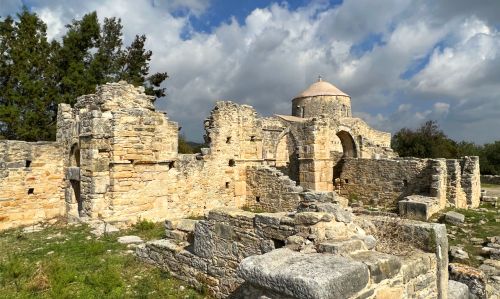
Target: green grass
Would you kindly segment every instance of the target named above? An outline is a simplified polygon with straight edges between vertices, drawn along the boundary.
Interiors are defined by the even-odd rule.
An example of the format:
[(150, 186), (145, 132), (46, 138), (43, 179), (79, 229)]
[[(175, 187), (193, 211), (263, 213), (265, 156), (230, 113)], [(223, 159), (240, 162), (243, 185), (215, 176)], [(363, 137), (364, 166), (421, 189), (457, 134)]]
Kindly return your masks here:
[(241, 207), (241, 210), (248, 212), (255, 213), (255, 214), (266, 213), (267, 211), (262, 208), (257, 206), (245, 205)]
[[(490, 204), (486, 203), (482, 203), (479, 207), (487, 209), (487, 211), (479, 211), (476, 209), (454, 209), (465, 216), (465, 225), (461, 226), (457, 226), (446, 223), (447, 229), (448, 231), (452, 230), (456, 232), (453, 239), (449, 238), (449, 245), (458, 245), (463, 246), (463, 248), (469, 255), (470, 259), (464, 262), (474, 266), (478, 267), (481, 263), (476, 257), (481, 255), (481, 246), (475, 245), (470, 242), (471, 238), (480, 238), (486, 240), (486, 237), (490, 237), (500, 235), (500, 222), (496, 222), (496, 218), (500, 217), (500, 214), (497, 213), (497, 208)], [(485, 223), (481, 224), (479, 223), (483, 220)], [(443, 221), (443, 216), (440, 220)]]
[(162, 224), (151, 223), (147, 224), (141, 223), (127, 230), (97, 238), (89, 234), (90, 228), (85, 225), (74, 226), (56, 225), (35, 233), (25, 234), (19, 229), (0, 232), (0, 298), (203, 298), (204, 296), (189, 288), (182, 282), (172, 278), (166, 273), (154, 267), (137, 260), (126, 245), (116, 242), (117, 236), (135, 234), (146, 240), (162, 237), (163, 231)]
[(481, 184), (481, 188), (500, 188), (500, 185), (498, 184), (482, 183)]

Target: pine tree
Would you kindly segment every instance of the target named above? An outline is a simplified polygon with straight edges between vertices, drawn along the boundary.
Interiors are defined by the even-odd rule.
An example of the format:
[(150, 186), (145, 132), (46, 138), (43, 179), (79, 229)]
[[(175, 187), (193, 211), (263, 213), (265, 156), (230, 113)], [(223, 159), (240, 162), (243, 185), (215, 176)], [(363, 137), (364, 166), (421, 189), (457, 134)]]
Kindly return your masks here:
[(95, 12), (84, 15), (80, 20), (74, 20), (67, 26), (67, 31), (60, 43), (56, 41), (48, 42), (46, 34), (46, 25), (38, 16), (24, 8), (15, 21), (12, 17), (6, 17), (0, 24), (0, 139), (17, 139), (30, 141), (41, 140), (53, 140), (55, 136), (55, 129), (58, 103), (74, 104), (79, 96), (95, 92), (96, 85), (124, 80), (137, 86), (144, 86), (147, 93), (158, 98), (165, 96), (165, 89), (160, 86), (168, 77), (167, 73), (155, 73), (149, 77), (149, 63), (153, 52), (145, 49), (146, 35), (138, 35), (130, 45), (123, 49), (122, 30), (121, 20), (116, 18), (105, 18), (102, 27)]
[(55, 112), (52, 108), (56, 106), (56, 91), (52, 80), (54, 76), (55, 69), (52, 64), (53, 52), (56, 45), (48, 42), (46, 35), (46, 26), (37, 16), (24, 9), (18, 16), (18, 21), (14, 22), (9, 16), (0, 24), (0, 46), (2, 53), (2, 61), (0, 65), (0, 81), (2, 85), (0, 92), (0, 133), (3, 138), (29, 140), (53, 139), (55, 128)]

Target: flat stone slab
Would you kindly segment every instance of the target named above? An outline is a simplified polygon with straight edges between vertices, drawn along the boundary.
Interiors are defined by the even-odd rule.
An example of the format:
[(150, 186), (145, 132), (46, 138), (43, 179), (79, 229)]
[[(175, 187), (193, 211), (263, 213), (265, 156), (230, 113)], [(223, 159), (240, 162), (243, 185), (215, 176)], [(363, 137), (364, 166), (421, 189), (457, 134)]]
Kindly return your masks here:
[(464, 215), (457, 212), (452, 211), (448, 211), (450, 212), (445, 213), (445, 220), (447, 223), (456, 224), (460, 224), (464, 223), (465, 220), (465, 216)]
[(495, 202), (499, 199), (498, 198), (497, 196), (489, 196), (483, 195), (481, 198), (482, 201), (487, 202)]
[(262, 255), (248, 257), (243, 260), (238, 269), (240, 276), (252, 285), (270, 290), (289, 297), (305, 299), (324, 299), (347, 298), (361, 290), (366, 286), (369, 280), (369, 273), (366, 265), (343, 257), (327, 254), (312, 253), (306, 254), (293, 251), (286, 248), (281, 248)]
[(186, 232), (193, 232), (196, 224), (199, 220), (187, 219), (177, 219), (173, 220), (166, 220), (165, 223), (165, 228), (168, 230), (175, 230), (175, 229)]
[(367, 249), (363, 241), (359, 239), (349, 239), (351, 240), (335, 241), (330, 241), (319, 244), (318, 248), (318, 252), (321, 252), (335, 254), (347, 254), (356, 251), (361, 250), (365, 250)]
[(140, 237), (131, 235), (127, 236), (124, 236), (118, 237), (117, 241), (122, 244), (134, 244), (143, 243), (143, 241)]
[(463, 283), (456, 281), (452, 280), (449, 280), (448, 285), (448, 299), (469, 299), (469, 290), (468, 286)]

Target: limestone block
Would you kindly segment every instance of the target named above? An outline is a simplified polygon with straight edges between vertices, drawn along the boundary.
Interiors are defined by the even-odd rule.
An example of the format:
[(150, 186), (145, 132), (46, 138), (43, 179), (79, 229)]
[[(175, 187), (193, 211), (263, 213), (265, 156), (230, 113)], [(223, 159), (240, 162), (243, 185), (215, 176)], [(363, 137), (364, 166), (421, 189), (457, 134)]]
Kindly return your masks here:
[(318, 252), (331, 253), (329, 254), (345, 255), (356, 251), (363, 250), (367, 249), (365, 245), (362, 240), (356, 239), (348, 239), (350, 240), (330, 241), (318, 244)]
[(470, 293), (469, 295), (469, 290), (468, 286), (460, 282), (452, 280), (449, 280), (448, 285), (448, 299), (469, 299)]
[(399, 201), (399, 215), (412, 219), (421, 220), (427, 220), (435, 213), (439, 210), (438, 200), (436, 198), (417, 195), (407, 196), (404, 200)]
[(452, 211), (448, 211), (450, 212), (445, 213), (445, 220), (448, 224), (449, 223), (457, 225), (464, 223), (465, 219), (465, 217), (464, 215), (457, 212)]
[(249, 283), (258, 287), (265, 288), (283, 295), (295, 298), (313, 299), (348, 298), (364, 288), (367, 284), (369, 279), (368, 268), (362, 263), (353, 261), (342, 257), (326, 254), (313, 253), (309, 254), (298, 253), (285, 248), (281, 248), (262, 255), (249, 257), (243, 260), (238, 269), (239, 275)]
[(349, 255), (355, 260), (360, 261), (367, 265), (370, 272), (370, 277), (373, 282), (378, 283), (385, 279), (391, 278), (398, 274), (401, 268), (401, 263), (400, 259), (395, 256), (389, 254), (373, 251), (360, 251)]
[(143, 241), (140, 237), (131, 235), (127, 236), (122, 236), (118, 237), (117, 241), (122, 244), (134, 244), (143, 243)]
[(313, 225), (321, 221), (323, 221), (327, 222), (332, 220), (333, 218), (330, 214), (326, 213), (316, 212), (301, 212), (294, 215), (295, 223), (299, 225)]

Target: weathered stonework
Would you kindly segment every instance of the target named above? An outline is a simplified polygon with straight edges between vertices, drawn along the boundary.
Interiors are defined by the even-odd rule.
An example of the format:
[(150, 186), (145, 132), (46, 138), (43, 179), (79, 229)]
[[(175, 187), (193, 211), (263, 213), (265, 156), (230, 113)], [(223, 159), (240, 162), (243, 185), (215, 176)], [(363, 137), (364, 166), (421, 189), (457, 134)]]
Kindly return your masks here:
[[(479, 166), (477, 156), (459, 160), (395, 159), (395, 154), (390, 148), (390, 134), (372, 129), (361, 119), (352, 117), (350, 97), (329, 83), (319, 80), (292, 101), (292, 116), (260, 117), (251, 106), (225, 101), (218, 102), (205, 122), (206, 140), (209, 145), (200, 155), (180, 155), (177, 150), (178, 124), (169, 120), (166, 113), (156, 111), (151, 97), (144, 94), (144, 90), (122, 82), (108, 84), (98, 87), (95, 94), (80, 97), (74, 107), (64, 104), (59, 105), (57, 121), (57, 142), (29, 143), (2, 141), (0, 172), (0, 184), (10, 187), (1, 189), (0, 228), (29, 224), (66, 214), (71, 219), (100, 219), (111, 222), (130, 223), (140, 218), (155, 220), (203, 215), (213, 208), (250, 206), (270, 211), (293, 210), (298, 202), (299, 189), (327, 192), (338, 191), (347, 198), (355, 198), (381, 206), (396, 207), (399, 201), (411, 195), (423, 195), (434, 199), (439, 210), (447, 204), (458, 207), (473, 207), (479, 204)], [(27, 171), (18, 166), (30, 159), (33, 164)], [(15, 216), (15, 212), (25, 209), (38, 211)], [(29, 188), (35, 188), (34, 194), (28, 194)], [(33, 187), (27, 182), (41, 182)], [(36, 204), (29, 201), (37, 196)]]
[[(407, 240), (400, 241), (419, 246), (410, 256), (401, 257), (368, 249), (368, 234), (354, 222), (355, 215), (339, 218), (333, 214), (323, 212), (269, 213), (256, 214), (235, 209), (215, 209), (203, 220), (166, 221), (166, 239), (153, 241), (139, 247), (136, 252), (140, 258), (159, 267), (198, 288), (205, 287), (215, 298), (256, 298), (263, 295), (273, 298), (447, 298), (447, 241), (443, 239), (441, 226), (433, 224), (421, 225), (417, 222), (399, 223), (405, 229), (410, 229)], [(421, 242), (413, 244), (415, 233)], [(325, 250), (326, 246), (336, 246), (336, 250)]]
[[(206, 147), (200, 154), (186, 155), (178, 153), (178, 124), (170, 120), (166, 114), (155, 110), (151, 96), (144, 95), (144, 90), (122, 82), (99, 86), (94, 94), (80, 97), (74, 107), (64, 104), (59, 105), (57, 121), (57, 140), (53, 142), (0, 141), (0, 229), (32, 224), (62, 216), (78, 221), (99, 220), (125, 225), (144, 219), (156, 221), (165, 220), (165, 239), (150, 242), (138, 248), (138, 256), (198, 288), (206, 288), (214, 297), (255, 298), (262, 296), (277, 298), (447, 298), (448, 282), (448, 246), (445, 226), (391, 217), (354, 216), (349, 205), (369, 205), (397, 210), (403, 217), (427, 220), (433, 214), (446, 207), (466, 208), (479, 206), (480, 184), (478, 157), (465, 157), (457, 160), (400, 158), (390, 148), (391, 134), (372, 129), (361, 119), (352, 117), (350, 97), (329, 83), (320, 80), (292, 100), (292, 115), (259, 116), (251, 106), (219, 100), (204, 123)], [(405, 257), (396, 255), (391, 246), (381, 251), (376, 245), (392, 234), (403, 245), (415, 249)], [(244, 211), (239, 208), (262, 212), (258, 213)]]
[(44, 221), (65, 215), (64, 194), (63, 160), (60, 154), (61, 149), (57, 144), (49, 142), (38, 142), (32, 143), (20, 141), (0, 141), (0, 230)]

